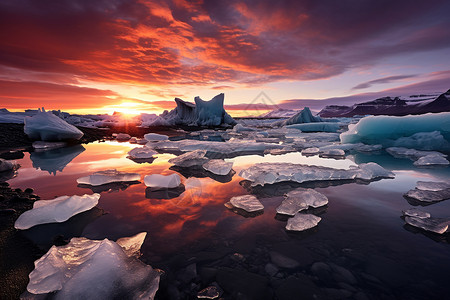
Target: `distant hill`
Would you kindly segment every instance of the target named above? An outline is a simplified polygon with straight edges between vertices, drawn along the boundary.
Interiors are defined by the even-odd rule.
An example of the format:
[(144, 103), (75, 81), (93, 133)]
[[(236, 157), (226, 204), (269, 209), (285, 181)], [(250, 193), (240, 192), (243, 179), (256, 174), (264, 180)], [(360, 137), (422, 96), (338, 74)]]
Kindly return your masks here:
[(412, 95), (408, 97), (394, 97), (396, 98), (387, 97), (379, 98), (375, 100), (352, 105), (353, 106), (333, 105), (329, 105), (322, 109), (318, 114), (322, 117), (351, 117), (357, 115), (387, 115), (400, 116), (412, 114), (417, 114), (445, 112), (450, 111), (450, 89), (447, 92), (440, 95)]

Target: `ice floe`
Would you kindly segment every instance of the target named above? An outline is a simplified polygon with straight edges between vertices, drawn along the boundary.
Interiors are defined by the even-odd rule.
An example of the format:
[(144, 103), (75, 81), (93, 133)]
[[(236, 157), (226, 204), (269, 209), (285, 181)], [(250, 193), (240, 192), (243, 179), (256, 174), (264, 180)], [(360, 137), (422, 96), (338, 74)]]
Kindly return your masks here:
[(159, 153), (158, 152), (153, 150), (153, 149), (146, 147), (138, 147), (133, 149), (128, 152), (129, 157), (133, 159), (147, 159), (151, 158), (155, 155)]
[(430, 182), (418, 181), (416, 184), (416, 188), (411, 190), (404, 194), (405, 197), (413, 199), (417, 201), (428, 203), (429, 202), (437, 202), (445, 200), (450, 198), (450, 184), (443, 182)]
[(316, 147), (310, 147), (312, 148), (307, 148), (302, 150), (301, 153), (301, 154), (305, 156), (309, 156), (316, 155), (320, 153), (320, 149)]
[(83, 177), (77, 179), (77, 184), (85, 184), (95, 186), (101, 185), (114, 182), (126, 182), (139, 181), (141, 177), (140, 174), (134, 173), (121, 172), (114, 169), (109, 170), (101, 171), (96, 172), (91, 175)]
[(365, 144), (381, 144), (385, 147), (391, 147), (391, 146), (412, 148), (420, 150), (450, 150), (450, 112), (444, 112), (442, 113), (432, 113), (420, 115), (412, 115), (400, 117), (392, 116), (371, 116), (363, 118), (355, 125), (349, 125), (349, 130), (341, 134), (340, 138), (342, 143), (354, 143), (361, 142)]
[(121, 141), (127, 141), (131, 139), (131, 136), (129, 134), (125, 133), (120, 133), (113, 135), (114, 136), (116, 140)]
[(318, 224), (321, 220), (321, 218), (311, 214), (306, 214), (298, 213), (293, 217), (288, 219), (285, 229), (292, 231), (303, 231), (314, 227), (318, 225)]
[(230, 208), (231, 207), (241, 209), (249, 213), (253, 213), (264, 210), (264, 206), (261, 203), (255, 196), (251, 195), (241, 195), (243, 196), (238, 196), (232, 197), (228, 203), (226, 203), (226, 207)]
[(90, 195), (86, 194), (82, 196), (75, 195), (71, 196), (63, 196), (50, 200), (42, 200), (34, 202), (32, 209), (24, 212), (16, 221), (14, 227), (18, 229), (24, 230), (40, 224), (55, 223), (60, 223), (66, 221), (71, 217), (82, 212), (89, 210), (96, 206), (100, 197), (100, 194), (94, 194)]
[(433, 155), (428, 155), (421, 157), (416, 161), (413, 164), (417, 166), (448, 166), (450, 163), (446, 158), (441, 155), (437, 155), (435, 154)]
[(345, 158), (345, 151), (341, 149), (328, 149), (321, 151), (322, 152), (318, 155), (321, 157), (328, 158)]
[(153, 133), (147, 133), (149, 134), (145, 134), (144, 137), (147, 141), (155, 142), (156, 141), (161, 141), (168, 140), (169, 137), (166, 135), (159, 134)]
[(300, 130), (303, 132), (338, 132), (340, 129), (340, 124), (336, 123), (326, 122), (318, 122), (316, 123), (312, 123), (298, 124), (288, 125), (287, 128), (292, 128)]
[(431, 155), (433, 156), (437, 156), (446, 157), (446, 155), (442, 153), (435, 151), (423, 151), (409, 148), (401, 147), (388, 147), (390, 148), (386, 148), (386, 151), (393, 156), (397, 158), (408, 158), (415, 161), (416, 160), (420, 159), (422, 157)]
[(217, 175), (226, 175), (230, 173), (232, 169), (233, 163), (234, 162), (225, 162), (224, 160), (220, 159), (212, 159), (202, 165), (204, 169)]
[(171, 159), (168, 162), (175, 165), (176, 166), (185, 168), (190, 167), (197, 166), (201, 166), (210, 160), (205, 156), (207, 152), (206, 150), (193, 150), (195, 151), (188, 152)]
[(403, 211), (403, 215), (406, 216), (419, 218), (423, 219), (426, 218), (430, 218), (431, 216), (431, 214), (427, 212), (422, 211), (415, 208), (413, 208)]
[(357, 167), (352, 167), (348, 170), (342, 169), (336, 169), (327, 167), (308, 165), (285, 163), (259, 163), (241, 171), (239, 175), (245, 179), (252, 182), (252, 186), (269, 184), (273, 184), (279, 182), (291, 181), (300, 183), (310, 181), (316, 181), (325, 180), (329, 181), (334, 180), (354, 180), (358, 179), (370, 181), (379, 178), (393, 178), (394, 174), (375, 163), (374, 162), (361, 164)]
[(179, 175), (174, 173), (166, 176), (165, 175), (157, 174), (146, 175), (144, 178), (144, 182), (147, 187), (156, 188), (167, 188), (169, 189), (178, 187), (181, 183), (181, 179)]
[(412, 226), (420, 228), (425, 230), (428, 231), (436, 233), (441, 234), (445, 233), (448, 229), (450, 223), (450, 219), (448, 218), (436, 218), (430, 217), (424, 218), (421, 216), (410, 216), (406, 215), (405, 218), (406, 223)]
[(312, 189), (299, 188), (294, 190), (287, 193), (285, 197), (280, 206), (276, 208), (277, 213), (287, 215), (293, 216), (300, 211), (307, 209), (310, 207), (315, 208), (323, 206), (328, 203), (328, 198), (324, 195)]
[(62, 246), (54, 246), (43, 256), (35, 262), (35, 269), (29, 274), (30, 280), (27, 287), (27, 291), (33, 294), (44, 294), (53, 293), (54, 299), (116, 299), (120, 298), (135, 299), (153, 299), (159, 287), (160, 273), (144, 263), (137, 258), (140, 248), (145, 238), (146, 233), (142, 233), (133, 237), (120, 239), (116, 242), (107, 239), (101, 240), (92, 240), (85, 238), (72, 238), (69, 244)]
[(83, 136), (83, 132), (78, 129), (77, 128), (51, 113), (43, 110), (31, 117), (26, 117), (24, 120), (25, 123), (24, 128), (25, 135), (26, 133), (30, 139), (35, 140), (50, 141), (73, 140), (78, 140)]
[(416, 188), (420, 190), (427, 191), (439, 191), (447, 189), (450, 189), (450, 183), (446, 182), (442, 182), (422, 181), (418, 181), (416, 184)]

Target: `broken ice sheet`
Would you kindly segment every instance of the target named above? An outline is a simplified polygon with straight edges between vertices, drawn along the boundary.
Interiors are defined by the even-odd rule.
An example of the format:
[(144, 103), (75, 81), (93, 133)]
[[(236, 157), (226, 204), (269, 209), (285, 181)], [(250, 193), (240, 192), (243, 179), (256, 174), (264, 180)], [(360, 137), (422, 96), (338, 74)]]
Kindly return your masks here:
[(427, 218), (423, 218), (410, 216), (406, 216), (405, 219), (406, 223), (412, 226), (424, 229), (424, 230), (429, 231), (440, 234), (442, 234), (446, 232), (450, 223), (450, 219), (448, 218), (433, 218), (431, 217)]
[(403, 211), (403, 215), (406, 216), (414, 217), (422, 219), (426, 218), (430, 218), (431, 216), (431, 214), (427, 212), (424, 212), (415, 208), (413, 208)]
[(341, 149), (326, 149), (322, 151), (321, 152), (319, 155), (320, 157), (329, 158), (336, 158), (341, 159), (345, 158), (345, 151)]
[(203, 163), (203, 168), (208, 171), (214, 174), (219, 175), (226, 175), (230, 173), (233, 165), (233, 162), (225, 162), (224, 160), (220, 159), (212, 159), (204, 164)]
[(285, 198), (279, 207), (276, 208), (277, 213), (282, 214), (294, 216), (297, 213), (302, 210), (308, 209), (308, 207), (317, 208), (326, 205), (328, 202), (328, 198), (324, 195), (312, 189), (299, 188), (289, 192), (285, 196)]
[(153, 158), (154, 154), (155, 155), (159, 153), (150, 148), (146, 147), (138, 147), (133, 149), (128, 152), (129, 157), (133, 159), (144, 159)]
[(109, 170), (101, 171), (96, 172), (91, 175), (83, 177), (77, 179), (77, 184), (86, 184), (96, 186), (105, 184), (113, 182), (126, 182), (139, 181), (141, 177), (140, 174), (134, 173), (121, 172), (114, 169)]
[(439, 191), (447, 189), (450, 189), (450, 183), (446, 182), (442, 182), (422, 181), (418, 181), (416, 184), (416, 188), (420, 190), (429, 191)]
[(422, 202), (436, 202), (445, 200), (450, 198), (450, 184), (443, 182), (430, 182), (418, 181), (416, 184), (416, 188), (411, 190), (404, 194), (405, 198), (410, 198)]
[(137, 259), (140, 248), (146, 236), (145, 232), (132, 237), (119, 239), (116, 243), (108, 239), (100, 240), (92, 240), (85, 238), (72, 238), (69, 244), (59, 247), (54, 246), (43, 256), (35, 262), (35, 268), (29, 275), (30, 281), (27, 287), (28, 292), (35, 294), (44, 294), (55, 292), (54, 299), (111, 299), (115, 298), (142, 299), (153, 299), (159, 285), (160, 274), (150, 266)]
[(236, 196), (231, 198), (229, 202), (225, 204), (227, 208), (236, 208), (241, 209), (249, 213), (253, 213), (256, 212), (261, 211), (265, 208), (264, 207), (261, 203), (255, 196), (251, 195), (243, 195), (239, 196)]
[(175, 165), (176, 166), (185, 168), (195, 166), (201, 166), (210, 160), (205, 156), (207, 151), (205, 150), (193, 150), (195, 151), (188, 152), (171, 159), (168, 162)]
[(179, 175), (174, 173), (166, 176), (165, 175), (157, 174), (146, 175), (144, 178), (144, 182), (147, 187), (156, 188), (160, 188), (164, 189), (167, 188), (169, 189), (178, 187), (181, 183), (181, 179)]
[(321, 220), (321, 218), (311, 214), (306, 214), (298, 213), (292, 218), (288, 219), (287, 224), (285, 228), (288, 230), (293, 231), (303, 231), (314, 227), (318, 225), (318, 224)]
[(419, 166), (423, 167), (430, 166), (448, 166), (450, 163), (446, 158), (441, 155), (431, 154), (433, 155), (428, 155), (421, 157), (416, 161), (414, 163), (415, 166)]
[(94, 194), (90, 195), (86, 194), (82, 196), (75, 195), (71, 196), (63, 196), (50, 200), (42, 200), (34, 202), (32, 209), (24, 212), (16, 221), (14, 227), (18, 229), (24, 230), (40, 224), (55, 223), (60, 223), (66, 221), (73, 216), (80, 213), (91, 209), (97, 205), (101, 194)]

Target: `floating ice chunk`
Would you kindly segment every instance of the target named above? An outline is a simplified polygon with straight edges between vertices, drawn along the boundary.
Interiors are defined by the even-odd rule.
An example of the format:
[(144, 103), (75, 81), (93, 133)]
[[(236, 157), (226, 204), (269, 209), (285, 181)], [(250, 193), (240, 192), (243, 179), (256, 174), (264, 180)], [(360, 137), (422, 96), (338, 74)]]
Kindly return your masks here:
[(430, 231), (436, 233), (441, 234), (445, 233), (448, 229), (448, 228), (450, 221), (449, 219), (433, 218), (422, 218), (418, 217), (406, 216), (405, 219), (406, 223), (415, 227), (421, 228), (427, 231)]
[(116, 140), (121, 141), (127, 141), (131, 139), (131, 136), (129, 134), (123, 133), (118, 133), (120, 134), (115, 135)]
[[(450, 148), (450, 112), (445, 112), (441, 113), (432, 113), (420, 115), (412, 115), (400, 117), (390, 116), (371, 116), (362, 118), (358, 123), (354, 125), (350, 124), (347, 132), (342, 133), (340, 137), (342, 143), (356, 143), (361, 142), (365, 144), (381, 144), (385, 147), (398, 146), (405, 146), (421, 150), (445, 150)], [(419, 133), (424, 133), (413, 137), (412, 136)]]
[(286, 163), (258, 163), (246, 169), (241, 170), (239, 176), (252, 182), (252, 186), (270, 184), (281, 182), (289, 181), (301, 183), (310, 181), (333, 180), (354, 180), (358, 179), (367, 180), (373, 180), (379, 178), (393, 178), (394, 174), (375, 163), (360, 164), (358, 167), (354, 167), (347, 170), (343, 169), (336, 169), (327, 167), (317, 166)]
[(435, 151), (423, 151), (401, 147), (390, 147), (386, 149), (388, 153), (397, 158), (408, 158), (412, 160), (417, 160), (422, 157), (430, 155), (446, 157), (446, 155), (442, 153)]
[(264, 207), (261, 203), (255, 196), (251, 195), (241, 195), (243, 196), (238, 196), (232, 197), (228, 203), (233, 207), (237, 208), (242, 209), (249, 213), (252, 213), (260, 211), (264, 209)]
[(0, 159), (0, 172), (9, 171), (16, 169), (18, 166), (18, 165), (15, 161), (11, 161), (5, 160), (1, 158)]
[(29, 275), (30, 281), (26, 289), (32, 294), (44, 294), (55, 292), (54, 299), (111, 299), (125, 297), (129, 299), (153, 299), (159, 286), (160, 273), (140, 261), (136, 256), (139, 248), (145, 237), (145, 232), (133, 237), (126, 239), (119, 239), (117, 243), (107, 239), (101, 240), (92, 240), (85, 238), (72, 238), (69, 244), (58, 247), (54, 246), (43, 256), (35, 262), (35, 268)]
[(145, 134), (144, 137), (147, 141), (155, 142), (156, 141), (163, 141), (168, 140), (169, 137), (166, 135), (159, 134), (153, 133), (147, 133), (149, 134)]
[(174, 173), (174, 174), (169, 175), (165, 176), (164, 175), (156, 174), (146, 175), (144, 178), (144, 182), (146, 186), (154, 188), (174, 188), (178, 187), (181, 183), (181, 179), (179, 175)]
[(415, 166), (448, 166), (450, 163), (448, 160), (441, 155), (427, 155), (422, 157), (421, 157), (416, 161), (414, 163)]
[(36, 225), (50, 223), (60, 223), (66, 221), (73, 216), (82, 212), (89, 210), (98, 204), (100, 194), (94, 194), (90, 195), (86, 194), (82, 196), (73, 195), (75, 196), (63, 196), (50, 200), (42, 200), (34, 202), (33, 209), (24, 212), (15, 222), (15, 228), (23, 230), (30, 228)]
[(124, 182), (139, 181), (141, 177), (136, 173), (131, 173), (121, 172), (114, 169), (109, 170), (101, 171), (96, 172), (91, 175), (84, 177), (78, 178), (77, 181), (78, 184), (85, 184), (89, 185), (96, 186), (113, 182)]
[(170, 159), (168, 162), (180, 167), (184, 167), (201, 166), (206, 163), (209, 159), (205, 156), (207, 151), (205, 150), (193, 150), (195, 151), (188, 152), (181, 155), (177, 157)]
[(303, 132), (338, 132), (340, 128), (340, 127), (339, 123), (323, 122), (318, 122), (316, 123), (310, 123), (300, 124), (288, 125), (287, 128), (292, 128), (301, 130)]
[(249, 127), (244, 126), (241, 124), (237, 124), (233, 127), (233, 131), (235, 132), (239, 132), (237, 133), (242, 132), (255, 131), (256, 129)]
[(203, 168), (206, 170), (211, 172), (217, 175), (225, 175), (229, 174), (232, 168), (233, 164), (233, 162), (225, 162), (224, 160), (218, 159), (213, 159), (206, 162), (208, 163), (203, 164)]
[(302, 150), (301, 153), (302, 155), (306, 156), (310, 156), (315, 155), (320, 153), (320, 149), (316, 147), (310, 147), (312, 148), (307, 148)]
[(300, 139), (306, 142), (312, 142), (316, 141), (323, 142), (332, 142), (339, 141), (339, 133), (319, 132), (310, 133), (306, 132), (302, 132), (298, 130), (294, 129), (289, 129), (287, 133), (285, 134), (286, 138), (293, 138)]
[(74, 126), (68, 123), (60, 118), (49, 112), (41, 111), (31, 117), (27, 117), (23, 120), (25, 121), (24, 130), (25, 134), (32, 140), (52, 141), (71, 140), (78, 140), (83, 136), (83, 132), (78, 129)]
[(311, 214), (304, 214), (298, 213), (292, 218), (288, 219), (287, 224), (285, 228), (288, 230), (293, 231), (303, 231), (314, 227), (318, 225), (318, 224), (321, 220), (321, 218)]
[(150, 158), (159, 153), (148, 147), (143, 147), (141, 148), (135, 148), (129, 151), (128, 154), (131, 158), (136, 159), (145, 159)]
[(319, 156), (321, 157), (328, 158), (344, 158), (345, 156), (345, 151), (341, 149), (326, 149), (321, 152)]
[(427, 212), (424, 212), (420, 210), (413, 208), (403, 211), (403, 215), (406, 216), (418, 218), (422, 219), (426, 218), (430, 218), (431, 216), (431, 214)]
[(423, 190), (417, 189), (413, 189), (404, 194), (404, 196), (410, 198), (423, 202), (437, 202), (442, 201), (448, 199), (450, 199), (450, 189), (441, 190), (437, 191)]
[(422, 190), (425, 191), (441, 191), (446, 189), (450, 189), (450, 183), (446, 182), (435, 182), (427, 181), (429, 182), (423, 181), (418, 181), (416, 184), (416, 189)]
[(67, 144), (64, 142), (48, 142), (40, 141), (36, 141), (32, 143), (32, 146), (35, 150), (40, 151), (50, 150), (53, 149), (65, 147)]
[(200, 299), (215, 299), (219, 298), (220, 294), (220, 293), (219, 289), (215, 286), (210, 286), (202, 290), (197, 293), (197, 298)]
[(116, 242), (118, 245), (122, 247), (124, 251), (129, 257), (132, 256), (138, 257), (140, 254), (140, 249), (146, 237), (147, 233), (148, 232), (141, 232), (141, 233), (134, 235), (136, 236), (119, 238)]
[(264, 151), (264, 154), (278, 155), (287, 154), (285, 153), (297, 152), (295, 151), (297, 150), (290, 146), (286, 146), (281, 149), (268, 149)]
[(324, 195), (312, 189), (298, 188), (286, 194), (284, 199), (280, 206), (276, 209), (277, 213), (282, 214), (293, 216), (300, 211), (308, 208), (309, 207), (317, 208), (326, 205), (328, 202), (328, 198)]

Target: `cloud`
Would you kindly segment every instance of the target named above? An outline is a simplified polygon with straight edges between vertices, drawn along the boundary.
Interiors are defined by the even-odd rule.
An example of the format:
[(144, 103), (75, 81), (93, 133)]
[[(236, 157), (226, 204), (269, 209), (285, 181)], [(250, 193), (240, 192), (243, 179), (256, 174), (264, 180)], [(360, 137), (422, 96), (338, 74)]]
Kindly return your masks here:
[(352, 90), (359, 89), (363, 89), (371, 87), (373, 85), (377, 84), (390, 83), (396, 81), (417, 77), (417, 75), (399, 75), (395, 76), (390, 76), (381, 78), (374, 80), (373, 80), (359, 84), (351, 89), (354, 89)]

